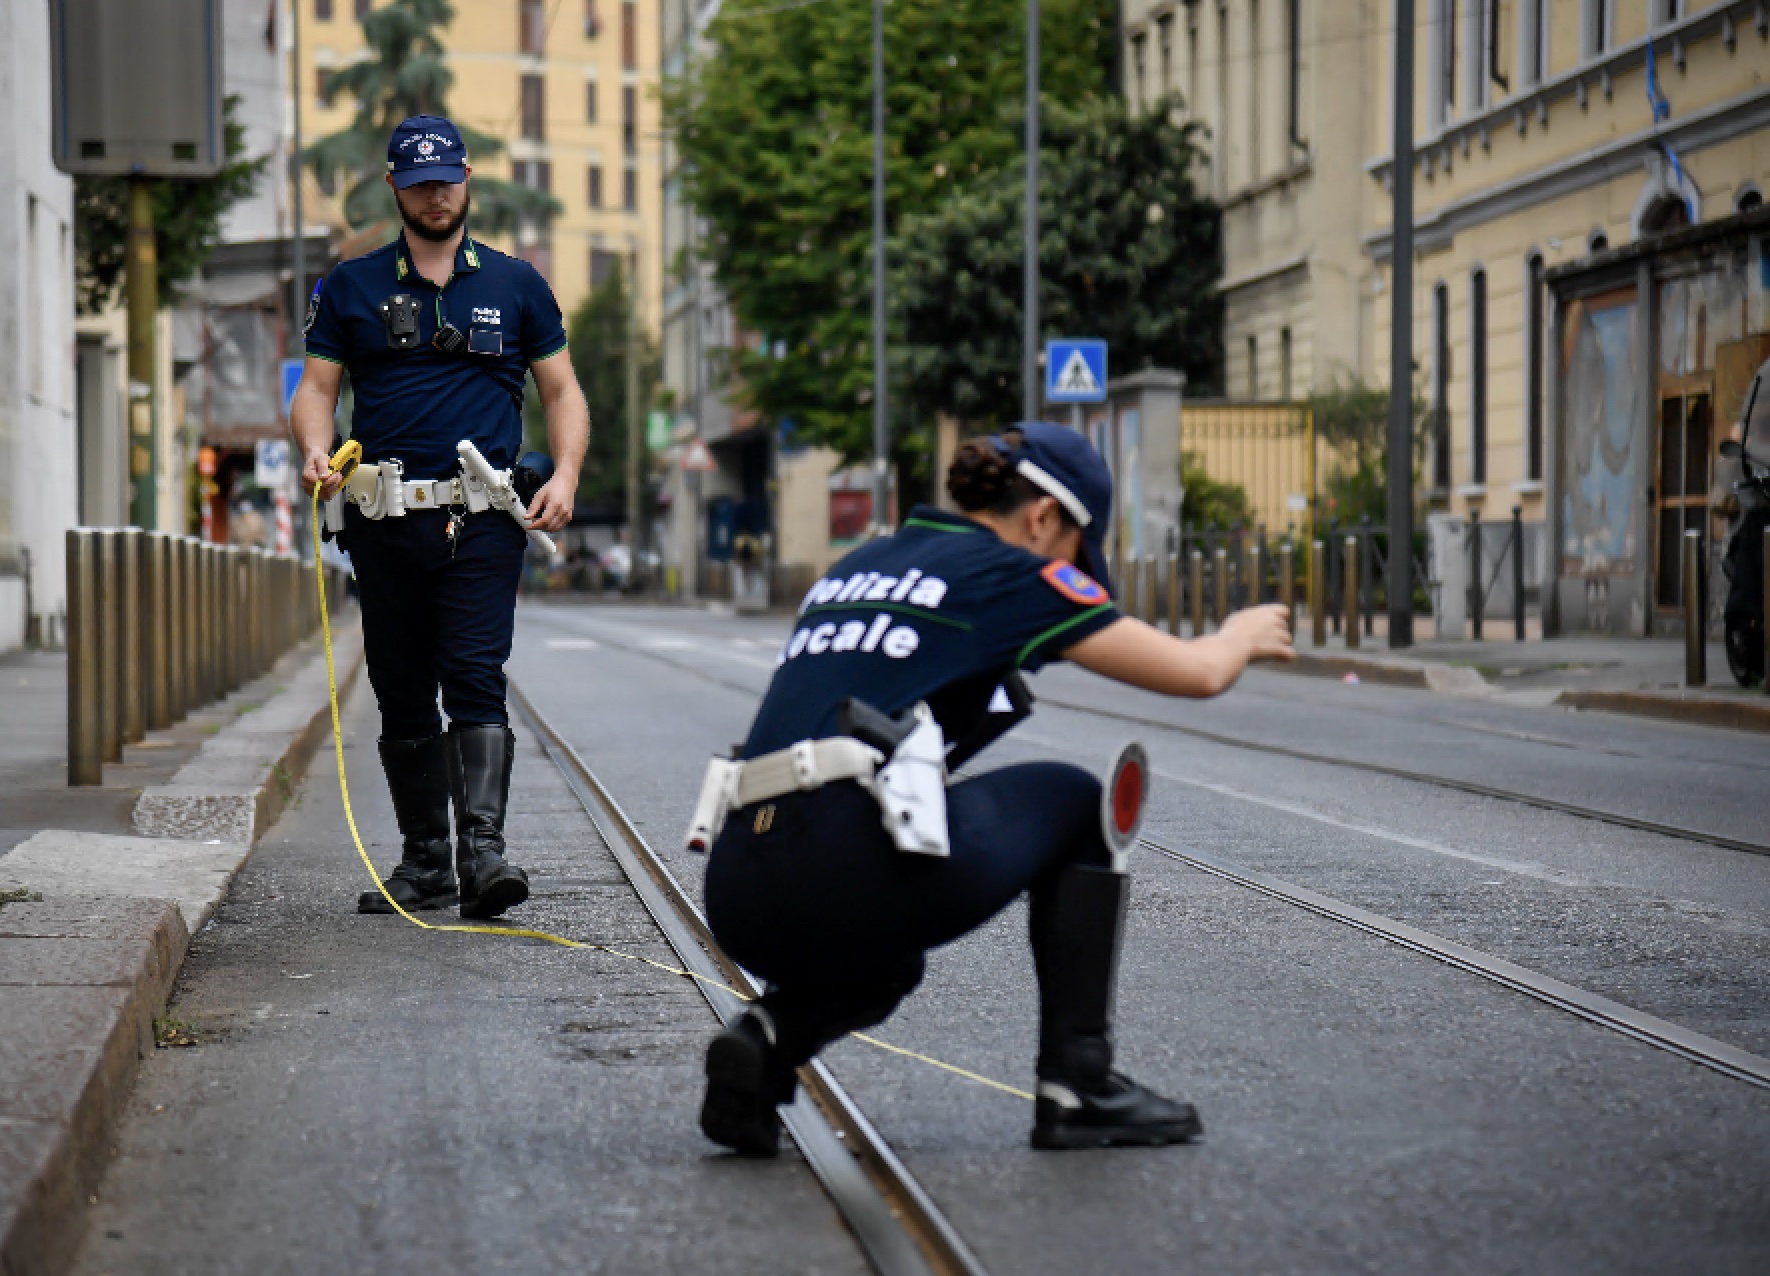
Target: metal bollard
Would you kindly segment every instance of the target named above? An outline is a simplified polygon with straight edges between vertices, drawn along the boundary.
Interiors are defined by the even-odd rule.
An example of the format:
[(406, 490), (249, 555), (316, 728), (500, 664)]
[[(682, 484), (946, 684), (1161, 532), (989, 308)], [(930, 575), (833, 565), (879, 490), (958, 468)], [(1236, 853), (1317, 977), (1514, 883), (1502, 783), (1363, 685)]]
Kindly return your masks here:
[(1469, 531), (1470, 545), (1470, 610), (1473, 640), (1483, 640), (1483, 629), (1485, 593), (1483, 578), (1483, 552), (1480, 510), (1471, 510)]
[(202, 651), (204, 704), (208, 705), (220, 699), (223, 693), (219, 657), (219, 589), (218, 548), (213, 542), (203, 542), (200, 547), (200, 572), (202, 579)]
[(1287, 540), (1280, 544), (1278, 555), (1278, 601), (1285, 608), (1289, 623), (1294, 634), (1296, 618), (1296, 609), (1294, 567), (1294, 548), (1291, 542)]
[(1343, 542), (1344, 566), (1344, 590), (1346, 617), (1345, 637), (1347, 650), (1356, 650), (1360, 645), (1360, 600), (1359, 541), (1357, 535), (1348, 535)]
[(1359, 609), (1363, 617), (1365, 637), (1374, 637), (1374, 617), (1375, 609), (1373, 593), (1376, 577), (1374, 558), (1374, 538), (1372, 532), (1372, 520), (1368, 514), (1361, 517), (1361, 528), (1358, 535), (1359, 543), (1358, 571), (1360, 588), (1359, 597)]
[(201, 638), (202, 628), (202, 592), (200, 543), (193, 538), (183, 537), (180, 542), (180, 555), (183, 564), (181, 598), (181, 651), (183, 670), (183, 711), (186, 716), (204, 702), (203, 690)]
[(1182, 609), (1181, 590), (1180, 556), (1178, 550), (1169, 553), (1167, 561), (1167, 610), (1168, 632), (1177, 638), (1181, 632), (1181, 613)]
[(1227, 548), (1219, 547), (1215, 552), (1213, 562), (1214, 577), (1213, 584), (1213, 613), (1212, 620), (1215, 626), (1220, 627), (1229, 613), (1229, 560)]
[(1247, 583), (1246, 598), (1248, 606), (1254, 606), (1264, 602), (1265, 566), (1265, 554), (1264, 547), (1259, 541), (1249, 545), (1247, 553)]
[(1142, 607), (1142, 618), (1152, 626), (1159, 622), (1159, 601), (1156, 588), (1157, 584), (1156, 559), (1154, 555), (1147, 555), (1143, 561), (1141, 597)]
[(222, 550), (224, 577), (223, 604), (224, 612), (223, 619), (227, 645), (225, 665), (229, 690), (237, 689), (248, 680), (245, 652), (245, 616), (242, 574), (243, 551), (237, 546), (229, 545)]
[(170, 626), (171, 622), (169, 537), (162, 532), (149, 532), (142, 537), (143, 628), (144, 712), (146, 729), (157, 730), (170, 726), (173, 719), (170, 678)]
[(1316, 648), (1325, 647), (1327, 639), (1326, 591), (1326, 566), (1327, 558), (1323, 541), (1316, 539), (1311, 542), (1308, 590), (1308, 602), (1312, 623), (1312, 643)]
[(1686, 685), (1695, 687), (1706, 685), (1706, 643), (1707, 631), (1702, 573), (1702, 533), (1696, 529), (1685, 530), (1683, 537), (1683, 602), (1686, 652)]
[(122, 724), (120, 688), (121, 678), (121, 628), (117, 611), (117, 599), (120, 585), (119, 544), (120, 538), (116, 529), (105, 528), (97, 531), (98, 579), (97, 605), (100, 659), (99, 677), (101, 734), (104, 762), (121, 762)]
[(120, 658), (119, 669), (120, 723), (122, 738), (126, 744), (142, 741), (146, 734), (146, 679), (142, 581), (143, 569), (143, 532), (138, 528), (131, 527), (118, 530), (118, 547), (119, 588), (116, 603), (119, 626)]
[(1190, 616), (1192, 638), (1204, 636), (1205, 628), (1204, 584), (1204, 556), (1200, 550), (1195, 549), (1190, 552), (1189, 564), (1191, 609)]
[(97, 532), (86, 528), (73, 528), (66, 533), (68, 679), (68, 785), (102, 785), (104, 744), (101, 708), (101, 635), (98, 612)]
[(1512, 534), (1513, 600), (1515, 641), (1522, 642), (1526, 640), (1524, 584), (1524, 542), (1521, 506), (1515, 505), (1512, 509)]

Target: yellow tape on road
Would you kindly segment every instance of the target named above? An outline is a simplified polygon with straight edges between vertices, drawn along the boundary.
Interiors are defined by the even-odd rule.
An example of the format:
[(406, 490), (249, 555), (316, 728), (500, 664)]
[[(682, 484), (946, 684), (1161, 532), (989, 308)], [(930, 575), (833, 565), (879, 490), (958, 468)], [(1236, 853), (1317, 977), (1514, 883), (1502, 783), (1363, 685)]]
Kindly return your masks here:
[[(579, 941), (536, 929), (451, 923), (430, 923), (404, 909), (390, 895), (366, 851), (352, 809), (344, 755), (332, 636), (321, 549), (320, 485), (314, 485), (311, 521), (319, 608), (327, 673), (332, 731), (342, 806), (356, 852), (379, 892), (397, 914), (415, 926), (428, 931), (473, 934), (538, 940), (569, 949), (595, 951), (618, 959), (642, 964), (673, 976), (692, 980), (725, 991), (747, 1002), (752, 999), (725, 984), (680, 967), (598, 943)], [(854, 1033), (854, 1039), (1028, 1101), (1036, 1097), (1028, 1091), (865, 1034)], [(332, 471), (347, 473), (360, 460), (361, 447), (352, 439), (331, 460)]]

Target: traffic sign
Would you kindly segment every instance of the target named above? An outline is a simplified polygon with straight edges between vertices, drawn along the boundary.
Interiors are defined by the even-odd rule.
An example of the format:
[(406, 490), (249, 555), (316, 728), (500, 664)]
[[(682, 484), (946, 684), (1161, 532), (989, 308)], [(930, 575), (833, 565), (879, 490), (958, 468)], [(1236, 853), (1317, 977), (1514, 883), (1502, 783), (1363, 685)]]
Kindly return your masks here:
[(284, 358), (280, 364), (280, 377), (282, 413), (284, 419), (289, 420), (293, 398), (302, 375), (304, 360), (299, 358)]
[(646, 416), (646, 445), (649, 451), (660, 452), (665, 450), (670, 446), (673, 426), (669, 412), (654, 410)]
[(1046, 344), (1046, 377), (1045, 398), (1049, 403), (1096, 403), (1105, 401), (1107, 394), (1107, 342), (1101, 339), (1053, 338)]
[(259, 440), (255, 446), (255, 482), (260, 488), (270, 491), (275, 491), (288, 485), (290, 473), (291, 449), (290, 443), (285, 439)]
[(683, 470), (697, 472), (711, 472), (717, 469), (717, 465), (705, 441), (699, 438), (695, 438), (688, 441), (683, 448), (680, 464)]

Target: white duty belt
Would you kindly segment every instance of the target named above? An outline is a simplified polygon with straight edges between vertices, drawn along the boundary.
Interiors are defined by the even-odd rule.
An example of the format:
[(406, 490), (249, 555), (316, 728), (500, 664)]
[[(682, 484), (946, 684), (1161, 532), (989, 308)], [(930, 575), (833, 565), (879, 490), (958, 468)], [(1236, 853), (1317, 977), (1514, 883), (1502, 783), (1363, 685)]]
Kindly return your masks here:
[(462, 476), (428, 480), (404, 480), (402, 462), (391, 459), (378, 463), (365, 463), (357, 466), (338, 493), (327, 501), (325, 511), (327, 527), (335, 532), (343, 528), (344, 502), (356, 505), (365, 517), (372, 520), (403, 516), (410, 510), (444, 509), (459, 506), (471, 513), (483, 512), (491, 507), (489, 496), (483, 486), (468, 481)]
[(684, 843), (690, 851), (708, 851), (730, 811), (840, 781), (854, 780), (879, 803), (884, 827), (900, 851), (944, 857), (950, 854), (945, 797), (945, 744), (939, 727), (924, 704), (916, 707), (917, 726), (901, 741), (889, 759), (877, 749), (849, 736), (807, 740), (748, 761), (711, 758)]

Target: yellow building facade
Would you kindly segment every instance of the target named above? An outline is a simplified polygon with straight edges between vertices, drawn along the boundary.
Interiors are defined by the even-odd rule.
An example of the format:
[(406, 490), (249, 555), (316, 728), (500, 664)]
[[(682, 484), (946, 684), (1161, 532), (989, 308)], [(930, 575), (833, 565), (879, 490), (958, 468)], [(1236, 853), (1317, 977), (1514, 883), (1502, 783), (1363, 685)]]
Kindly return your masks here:
[[(546, 189), (563, 208), (547, 227), (526, 228), (515, 236), (489, 237), (494, 246), (532, 261), (548, 279), (567, 316), (614, 265), (635, 270), (640, 321), (655, 333), (659, 324), (655, 302), (662, 290), (658, 0), (455, 0), (455, 21), (441, 33), (454, 83), (448, 100), (452, 119), (502, 141), (504, 151), (492, 158), (471, 157), (476, 173)], [(355, 105), (329, 90), (330, 75), (367, 55), (360, 19), (378, 5), (370, 0), (292, 0), (302, 6), (299, 86), (307, 141), (349, 126)], [(330, 203), (309, 181), (308, 194), (323, 216)]]
[[(1572, 483), (1575, 459), (1562, 454), (1565, 285), (1555, 281), (1620, 251), (1646, 261), (1655, 240), (1756, 210), (1770, 181), (1770, 14), (1760, 0), (1415, 0), (1413, 348), (1418, 387), (1433, 410), (1421, 497), (1446, 513), (1502, 521), (1521, 505), (1526, 520), (1548, 529), (1533, 577), (1567, 576), (1577, 555), (1558, 542), (1556, 475)], [(1389, 367), (1394, 13), (1388, 0), (1219, 0), (1150, 4), (1127, 3), (1127, 93), (1150, 106), (1171, 89), (1209, 131), (1207, 183), (1224, 205), (1227, 394), (1235, 399), (1299, 398), (1345, 374), (1386, 385)], [(1635, 429), (1642, 450), (1629, 498), (1647, 510), (1629, 532), (1628, 588), (1598, 627), (1648, 633), (1666, 590), (1651, 509), (1667, 497), (1656, 486), (1658, 383), (1643, 375)], [(1716, 334), (1680, 376), (1712, 377), (1714, 344), (1752, 335), (1756, 267), (1741, 270), (1738, 304), (1715, 311)], [(1636, 326), (1644, 337), (1674, 309), (1660, 289), (1644, 305)], [(1622, 360), (1644, 367), (1653, 343), (1641, 339)], [(1755, 263), (1755, 237), (1737, 250)]]

